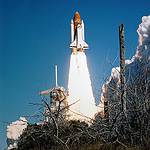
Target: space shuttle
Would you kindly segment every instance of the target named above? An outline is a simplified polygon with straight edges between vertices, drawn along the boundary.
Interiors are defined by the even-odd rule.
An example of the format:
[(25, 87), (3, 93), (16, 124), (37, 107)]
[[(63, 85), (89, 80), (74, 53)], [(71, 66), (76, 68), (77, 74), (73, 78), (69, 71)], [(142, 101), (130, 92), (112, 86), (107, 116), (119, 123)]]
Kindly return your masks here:
[(71, 41), (70, 48), (72, 48), (72, 52), (74, 53), (78, 51), (82, 52), (86, 49), (88, 49), (88, 45), (85, 41), (84, 32), (84, 23), (82, 19), (82, 22), (80, 16), (79, 12), (76, 12), (74, 15), (74, 17), (71, 21)]

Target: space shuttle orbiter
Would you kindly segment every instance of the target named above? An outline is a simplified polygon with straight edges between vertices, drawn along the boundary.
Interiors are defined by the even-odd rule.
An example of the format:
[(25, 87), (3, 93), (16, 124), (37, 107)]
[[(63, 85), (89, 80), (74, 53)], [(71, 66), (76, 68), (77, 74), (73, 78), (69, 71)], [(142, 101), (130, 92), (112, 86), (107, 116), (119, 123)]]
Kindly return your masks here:
[(86, 49), (88, 49), (88, 44), (83, 40), (85, 40), (84, 35), (84, 23), (82, 19), (82, 22), (80, 16), (79, 12), (76, 12), (74, 15), (74, 17), (71, 21), (71, 41), (70, 48), (72, 48), (72, 52), (83, 51)]

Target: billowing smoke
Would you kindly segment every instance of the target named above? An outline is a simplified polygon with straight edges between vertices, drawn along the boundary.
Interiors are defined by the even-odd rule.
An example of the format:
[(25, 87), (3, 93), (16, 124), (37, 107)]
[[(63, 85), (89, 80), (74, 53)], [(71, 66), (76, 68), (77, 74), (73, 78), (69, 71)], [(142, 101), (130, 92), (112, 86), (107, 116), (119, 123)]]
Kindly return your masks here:
[[(146, 81), (142, 81), (148, 76), (150, 68), (150, 15), (148, 16), (146, 16), (142, 17), (142, 22), (137, 30), (137, 32), (139, 36), (139, 43), (136, 52), (135, 56), (133, 56), (131, 60), (126, 60), (126, 74), (125, 72), (126, 78), (126, 82), (127, 88), (129, 88), (133, 90), (139, 85), (145, 82)], [(117, 99), (118, 90), (119, 92), (120, 81), (119, 77), (120, 75), (119, 70), (121, 69), (118, 67), (112, 69), (111, 76), (110, 76), (108, 81), (103, 85), (102, 89), (101, 100), (99, 106), (103, 107), (103, 113), (104, 111), (104, 102), (107, 101), (113, 101)], [(132, 98), (131, 93), (127, 93), (127, 96), (130, 95), (130, 99)], [(139, 91), (140, 93), (143, 91)], [(141, 97), (143, 96), (141, 93)], [(135, 87), (134, 86), (132, 85), (135, 85)]]
[(16, 121), (11, 123), (8, 127), (7, 125), (7, 138), (17, 140), (22, 133), (23, 131), (27, 126), (27, 121), (24, 117), (20, 117), (19, 120)]
[(138, 30), (137, 30), (139, 37), (139, 47), (138, 45), (136, 53), (135, 57), (140, 58), (143, 56), (144, 58), (146, 55), (150, 55), (149, 52), (150, 54), (150, 15), (148, 16), (146, 16), (142, 17), (142, 22), (139, 26)]
[(26, 118), (22, 117), (20, 117), (19, 120), (16, 121), (11, 123), (11, 124), (7, 126), (7, 135), (8, 149), (12, 149), (16, 147), (17, 147), (17, 141), (20, 136), (23, 132), (24, 129), (27, 128), (28, 123), (27, 122)]
[(97, 110), (96, 108), (95, 101), (93, 94), (91, 83), (90, 76), (88, 69), (87, 63), (86, 56), (84, 52), (78, 52), (75, 54), (71, 54), (70, 63), (69, 77), (68, 86), (69, 94), (68, 101), (69, 105), (71, 105), (69, 109), (70, 109), (69, 112), (70, 119), (81, 120), (88, 120), (88, 116), (89, 118), (93, 118)]

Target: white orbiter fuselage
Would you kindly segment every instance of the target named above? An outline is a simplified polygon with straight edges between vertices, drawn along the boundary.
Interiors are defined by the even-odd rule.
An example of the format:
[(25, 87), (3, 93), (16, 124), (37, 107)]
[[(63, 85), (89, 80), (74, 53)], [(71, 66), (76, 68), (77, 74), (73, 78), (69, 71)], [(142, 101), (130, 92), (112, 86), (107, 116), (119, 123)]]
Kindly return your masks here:
[(88, 49), (88, 44), (83, 40), (85, 39), (84, 36), (84, 24), (83, 19), (81, 22), (80, 15), (77, 11), (74, 16), (74, 19), (71, 20), (71, 41), (70, 48), (72, 48), (72, 52), (83, 51), (86, 49)]

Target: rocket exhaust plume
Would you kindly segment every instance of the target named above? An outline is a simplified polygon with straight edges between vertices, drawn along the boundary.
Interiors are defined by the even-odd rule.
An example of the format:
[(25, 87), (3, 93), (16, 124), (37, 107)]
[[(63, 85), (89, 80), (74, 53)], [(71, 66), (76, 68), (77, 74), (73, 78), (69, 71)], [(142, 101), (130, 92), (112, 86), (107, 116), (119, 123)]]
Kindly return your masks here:
[(93, 94), (91, 83), (90, 76), (88, 69), (86, 56), (83, 50), (88, 48), (88, 46), (84, 40), (84, 26), (83, 21), (81, 22), (79, 13), (77, 12), (76, 11), (74, 18), (74, 23), (72, 19), (71, 24), (71, 38), (72, 36), (70, 47), (72, 48), (72, 52), (70, 60), (69, 78), (68, 83), (68, 90), (69, 94), (68, 99), (68, 104), (70, 105), (69, 110), (69, 119), (72, 120), (80, 120), (85, 121), (93, 118), (97, 110), (96, 108), (95, 101)]

